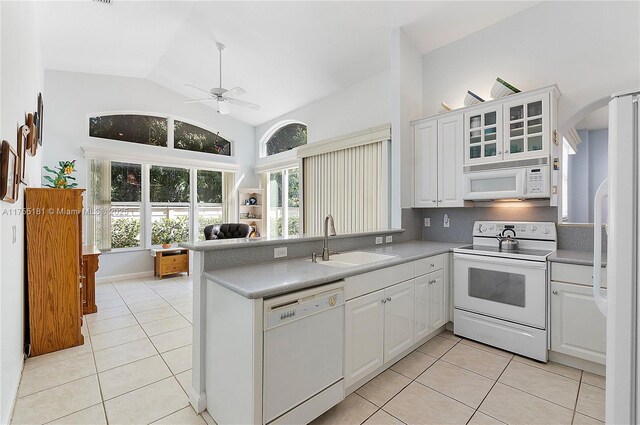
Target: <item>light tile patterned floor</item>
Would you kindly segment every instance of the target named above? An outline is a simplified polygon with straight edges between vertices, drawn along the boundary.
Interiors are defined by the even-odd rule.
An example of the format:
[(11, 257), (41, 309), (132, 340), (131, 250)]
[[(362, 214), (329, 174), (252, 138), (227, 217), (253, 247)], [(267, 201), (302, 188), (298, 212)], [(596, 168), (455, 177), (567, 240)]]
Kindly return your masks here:
[(340, 424), (390, 425), (405, 424), (602, 424), (604, 420), (605, 378), (555, 363), (543, 364), (469, 340), (459, 338), (445, 330), (349, 396), (342, 402), (314, 421), (313, 425)]
[(197, 415), (189, 404), (185, 389), (191, 380), (192, 308), (192, 279), (184, 276), (159, 280), (154, 278), (136, 279), (97, 285), (96, 294), (98, 313), (85, 316), (83, 330), (85, 345), (29, 359), (26, 362), (18, 393), (12, 423), (17, 424), (165, 424), (215, 424), (208, 414)]
[[(99, 312), (85, 317), (85, 345), (26, 360), (12, 423), (17, 424), (215, 424), (208, 412), (197, 416), (189, 404), (185, 389), (191, 380), (192, 306), (192, 280), (184, 276), (168, 279), (145, 278), (97, 285), (96, 295)], [(443, 332), (401, 360), (313, 422), (317, 424), (501, 424), (600, 424), (604, 419), (604, 378), (555, 363), (543, 364)]]

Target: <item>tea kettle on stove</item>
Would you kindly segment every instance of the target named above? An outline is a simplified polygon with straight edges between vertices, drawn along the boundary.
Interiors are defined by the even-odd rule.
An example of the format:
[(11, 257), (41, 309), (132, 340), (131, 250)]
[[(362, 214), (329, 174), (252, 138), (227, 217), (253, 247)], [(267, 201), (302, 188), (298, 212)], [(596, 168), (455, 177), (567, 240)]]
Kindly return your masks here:
[[(499, 242), (499, 250), (502, 251), (502, 250), (509, 251), (514, 251), (519, 249), (519, 241), (515, 238), (516, 234), (513, 229), (507, 228), (502, 231), (502, 233), (496, 236)], [(509, 230), (513, 235), (505, 235)]]

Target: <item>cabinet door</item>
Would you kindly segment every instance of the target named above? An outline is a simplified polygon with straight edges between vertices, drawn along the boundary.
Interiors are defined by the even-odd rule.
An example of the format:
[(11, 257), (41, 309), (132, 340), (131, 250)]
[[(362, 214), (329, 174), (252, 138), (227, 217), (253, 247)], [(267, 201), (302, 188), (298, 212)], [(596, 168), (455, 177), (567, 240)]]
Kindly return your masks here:
[(463, 155), (464, 144), (463, 139), (463, 115), (459, 114), (438, 120), (438, 188), (437, 207), (460, 207), (464, 206)]
[(430, 332), (434, 331), (438, 328), (446, 324), (448, 320), (447, 315), (447, 287), (443, 270), (439, 270), (428, 275), (429, 297), (429, 304), (428, 306), (430, 318), (429, 324)]
[(414, 207), (435, 207), (437, 204), (437, 180), (438, 176), (437, 165), (438, 144), (437, 129), (437, 120), (433, 120), (425, 123), (421, 123), (415, 126), (414, 130), (415, 166)]
[(465, 164), (472, 164), (492, 162), (502, 160), (502, 105), (497, 105), (492, 107), (465, 113), (464, 117), (464, 127), (465, 153), (464, 160)]
[(344, 373), (345, 387), (349, 386), (381, 366), (384, 360), (384, 348), (383, 344), (384, 332), (384, 303), (382, 302), (385, 298), (384, 289), (376, 292), (350, 300), (345, 303), (345, 369)]
[(413, 344), (414, 314), (414, 281), (413, 279), (385, 289), (384, 340), (384, 361), (386, 362), (396, 357)]
[(425, 274), (414, 279), (415, 288), (414, 291), (414, 343), (425, 337), (431, 332), (430, 328), (430, 324), (429, 295), (430, 285), (429, 283), (432, 279), (430, 274)]
[(593, 287), (562, 283), (551, 281), (552, 292), (551, 297), (551, 350), (601, 364), (605, 364), (606, 342), (606, 319), (597, 308), (593, 296)]
[(543, 156), (549, 154), (550, 125), (549, 102), (549, 93), (510, 103), (503, 104), (504, 122), (504, 160), (510, 160)]

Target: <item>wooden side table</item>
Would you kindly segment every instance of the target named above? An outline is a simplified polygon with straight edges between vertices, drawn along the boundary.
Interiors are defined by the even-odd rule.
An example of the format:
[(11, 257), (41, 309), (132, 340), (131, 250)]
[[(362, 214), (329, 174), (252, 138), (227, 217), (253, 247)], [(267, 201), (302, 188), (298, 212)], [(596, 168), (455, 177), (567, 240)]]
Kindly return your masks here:
[(98, 310), (95, 301), (95, 274), (99, 268), (99, 257), (102, 253), (93, 246), (89, 246), (83, 245), (82, 250), (81, 279), (81, 292), (82, 308), (83, 314), (87, 314), (96, 313)]
[(186, 272), (189, 276), (189, 250), (185, 248), (169, 248), (167, 249), (151, 249), (151, 255), (155, 257), (154, 262), (154, 275), (159, 276), (161, 279), (166, 275)]

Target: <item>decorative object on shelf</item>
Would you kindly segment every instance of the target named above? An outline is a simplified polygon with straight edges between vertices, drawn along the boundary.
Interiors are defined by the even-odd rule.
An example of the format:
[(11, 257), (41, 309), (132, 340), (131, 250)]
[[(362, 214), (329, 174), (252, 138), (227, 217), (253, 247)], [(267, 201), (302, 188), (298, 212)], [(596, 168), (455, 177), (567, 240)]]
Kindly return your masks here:
[(26, 141), (26, 149), (27, 153), (31, 156), (35, 156), (37, 151), (37, 132), (36, 127), (34, 121), (34, 116), (32, 113), (28, 113), (26, 125), (29, 130)]
[(3, 139), (1, 148), (0, 171), (0, 200), (11, 203), (15, 203), (17, 201), (18, 197), (19, 173), (18, 168), (19, 159), (15, 151), (8, 141), (4, 140)]
[(26, 178), (25, 174), (26, 166), (26, 150), (27, 140), (29, 129), (27, 125), (23, 125), (18, 128), (17, 135), (17, 145), (19, 161), (19, 176), (20, 182), (26, 184)]
[(491, 95), (493, 99), (496, 99), (521, 92), (519, 89), (502, 79), (498, 77), (491, 90)]
[(46, 185), (46, 187), (68, 189), (78, 187), (77, 183), (69, 183), (68, 180), (76, 180), (71, 174), (76, 171), (75, 168), (75, 160), (71, 161), (60, 161), (57, 170), (53, 170), (47, 166), (42, 167), (48, 172), (54, 174), (54, 177), (48, 176), (44, 176), (44, 179), (51, 183)]
[(257, 205), (257, 199), (253, 196), (248, 199), (249, 201), (249, 205)]
[(42, 93), (38, 93), (37, 104), (36, 121), (35, 119), (37, 134), (37, 141), (40, 146), (42, 146), (43, 140), (43, 104)]
[(256, 224), (255, 222), (250, 224), (250, 232), (248, 236), (248, 238), (256, 238), (260, 237), (260, 233), (257, 230)]
[(453, 108), (446, 103), (445, 102), (441, 102), (440, 104), (442, 109), (441, 108), (441, 112), (448, 112), (452, 111)]
[(467, 91), (467, 94), (464, 101), (464, 105), (466, 106), (470, 106), (482, 103), (485, 101), (481, 97), (474, 93), (470, 91)]
[(164, 243), (161, 245), (163, 249), (167, 249), (171, 248), (172, 244), (170, 243)]

